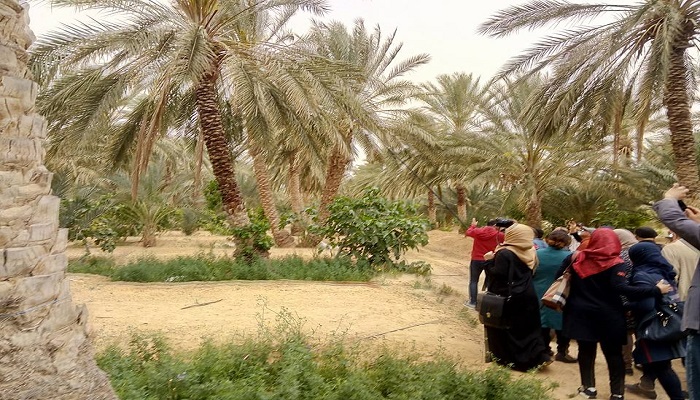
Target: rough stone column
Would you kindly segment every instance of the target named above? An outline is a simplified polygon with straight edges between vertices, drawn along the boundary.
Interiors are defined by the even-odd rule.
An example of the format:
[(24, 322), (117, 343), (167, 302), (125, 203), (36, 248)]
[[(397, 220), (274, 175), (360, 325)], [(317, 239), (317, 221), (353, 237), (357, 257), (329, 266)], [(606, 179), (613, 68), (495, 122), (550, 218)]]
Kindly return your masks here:
[(87, 309), (73, 305), (66, 276), (67, 260), (65, 254), (67, 231), (58, 229), (59, 198), (49, 195), (52, 175), (43, 165), (46, 124), (44, 119), (35, 113), (35, 101), (38, 89), (27, 69), (27, 49), (35, 37), (29, 29), (26, 6), (14, 0), (0, 0), (0, 399), (117, 399), (106, 376), (95, 364), (93, 351), (86, 332)]

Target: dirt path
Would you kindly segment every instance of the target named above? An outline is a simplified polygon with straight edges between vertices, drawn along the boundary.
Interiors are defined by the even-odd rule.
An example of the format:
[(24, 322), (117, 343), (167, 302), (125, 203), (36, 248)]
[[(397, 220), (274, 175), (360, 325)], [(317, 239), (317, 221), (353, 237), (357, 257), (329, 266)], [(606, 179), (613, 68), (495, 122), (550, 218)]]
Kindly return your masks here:
[[(391, 344), (412, 347), (423, 354), (433, 353), (441, 349), (457, 358), (470, 368), (483, 368), (483, 328), (478, 323), (474, 312), (463, 307), (468, 279), (466, 263), (469, 241), (455, 232), (432, 231), (430, 235), (430, 244), (419, 251), (409, 252), (407, 260), (422, 260), (432, 264), (433, 272), (429, 279), (414, 276), (382, 277), (372, 282), (355, 284), (288, 281), (243, 281), (204, 283), (155, 283), (147, 284), (112, 282), (103, 277), (80, 274), (70, 274), (71, 287), (75, 303), (87, 303), (92, 336), (98, 350), (113, 342), (123, 343), (132, 331), (163, 333), (176, 348), (194, 348), (205, 338), (220, 340), (255, 334), (261, 320), (273, 324), (276, 313), (286, 310), (293, 316), (293, 323), (302, 323), (304, 328), (319, 338), (338, 332), (345, 333), (350, 340), (369, 343), (387, 342)], [(190, 237), (174, 233), (161, 237), (156, 248), (144, 249), (136, 243), (118, 247), (113, 256), (122, 261), (148, 254), (158, 257), (170, 257), (195, 254), (199, 252), (230, 253), (231, 249), (225, 238), (200, 233)], [(554, 393), (555, 399), (566, 399), (574, 395), (579, 381), (577, 364), (554, 363), (545, 370), (537, 373), (538, 377), (556, 382), (559, 386)], [(597, 364), (600, 398), (608, 397), (607, 373), (601, 353)], [(312, 255), (309, 249), (273, 249), (272, 256), (279, 257), (294, 253), (305, 256)], [(79, 247), (71, 247), (68, 256), (77, 257), (84, 251)], [(658, 388), (659, 399), (668, 399)], [(638, 374), (627, 382), (637, 382)], [(639, 399), (629, 394), (627, 400)], [(683, 374), (682, 366), (675, 369)]]

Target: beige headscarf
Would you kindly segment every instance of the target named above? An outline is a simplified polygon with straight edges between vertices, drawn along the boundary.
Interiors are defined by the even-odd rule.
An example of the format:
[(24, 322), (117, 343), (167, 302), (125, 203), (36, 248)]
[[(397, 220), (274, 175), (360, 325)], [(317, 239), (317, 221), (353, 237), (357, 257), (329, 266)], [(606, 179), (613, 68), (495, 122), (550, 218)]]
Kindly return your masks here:
[(532, 228), (523, 224), (517, 223), (506, 229), (504, 242), (496, 248), (495, 252), (505, 249), (507, 249), (511, 251), (533, 271), (538, 265), (538, 260), (536, 255), (536, 251), (533, 244), (534, 232)]
[(634, 244), (638, 243), (638, 241), (633, 233), (628, 230), (624, 229), (614, 229), (615, 234), (617, 235), (621, 243), (622, 249), (623, 250), (629, 249)]

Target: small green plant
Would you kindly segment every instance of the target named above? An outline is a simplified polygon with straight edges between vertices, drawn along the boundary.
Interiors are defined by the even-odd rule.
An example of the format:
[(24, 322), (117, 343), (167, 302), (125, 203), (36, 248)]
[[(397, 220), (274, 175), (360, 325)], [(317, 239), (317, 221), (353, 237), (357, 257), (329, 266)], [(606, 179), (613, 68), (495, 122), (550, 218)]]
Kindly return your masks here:
[(357, 199), (346, 197), (337, 198), (329, 207), (330, 215), (324, 226), (310, 227), (311, 232), (328, 238), (330, 246), (339, 248), (339, 254), (364, 260), (376, 268), (406, 268), (406, 265), (399, 265), (398, 260), (406, 251), (428, 243), (428, 235), (429, 221), (417, 213), (415, 205), (400, 201), (390, 201), (380, 196), (379, 188), (370, 188), (365, 190), (361, 198)]
[(273, 239), (266, 233), (270, 229), (270, 225), (265, 216), (261, 207), (249, 213), (250, 224), (243, 227), (231, 227), (231, 233), (236, 244), (235, 258), (249, 262), (261, 256), (267, 257), (273, 244)]

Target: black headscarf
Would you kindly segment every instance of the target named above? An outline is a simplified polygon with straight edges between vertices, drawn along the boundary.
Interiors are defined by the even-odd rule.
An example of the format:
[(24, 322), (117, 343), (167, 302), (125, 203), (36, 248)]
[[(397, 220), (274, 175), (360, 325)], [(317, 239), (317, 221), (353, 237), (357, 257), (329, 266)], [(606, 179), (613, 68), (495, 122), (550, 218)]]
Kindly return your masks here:
[(670, 283), (675, 283), (676, 273), (670, 263), (664, 258), (658, 245), (649, 241), (641, 241), (629, 248), (629, 256), (633, 266), (633, 271), (641, 271), (658, 274)]

